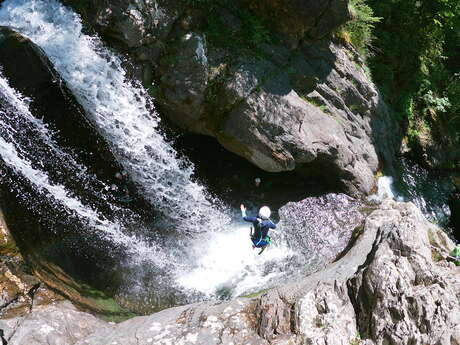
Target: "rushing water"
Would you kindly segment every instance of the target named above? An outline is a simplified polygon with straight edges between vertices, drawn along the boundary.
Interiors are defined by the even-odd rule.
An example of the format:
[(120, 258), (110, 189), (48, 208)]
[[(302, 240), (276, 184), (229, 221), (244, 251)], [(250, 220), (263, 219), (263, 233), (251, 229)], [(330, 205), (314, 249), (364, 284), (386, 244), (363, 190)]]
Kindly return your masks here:
[[(273, 234), (274, 244), (261, 257), (252, 249), (248, 237), (249, 226), (240, 221), (240, 214), (222, 206), (220, 201), (211, 197), (203, 186), (193, 180), (194, 166), (185, 158), (181, 158), (166, 139), (158, 125), (158, 117), (148, 96), (141, 86), (127, 79), (120, 58), (105, 48), (98, 38), (83, 34), (81, 22), (78, 16), (55, 0), (5, 0), (0, 7), (0, 25), (10, 26), (28, 37), (44, 51), (86, 112), (86, 116), (109, 145), (112, 152), (150, 204), (162, 213), (162, 223), (146, 224), (131, 210), (119, 207), (106, 196), (107, 185), (88, 171), (75, 154), (60, 147), (54, 138), (55, 133), (29, 110), (29, 101), (11, 88), (4, 77), (0, 75), (0, 162), (28, 184), (40, 195), (40, 199), (52, 204), (56, 213), (64, 210), (69, 217), (80, 220), (84, 227), (85, 236), (100, 237), (123, 248), (129, 258), (123, 267), (123, 282), (114, 293), (119, 299), (148, 312), (149, 305), (165, 305), (160, 299), (170, 299), (172, 304), (192, 301), (212, 297), (230, 297), (261, 290), (313, 270), (325, 263), (313, 254), (315, 243), (309, 243), (309, 248), (301, 247), (301, 241), (292, 241), (299, 235), (295, 224), (289, 227), (281, 225)], [(389, 178), (379, 179), (379, 195), (374, 198), (378, 200), (385, 196), (396, 197)], [(316, 233), (325, 230), (327, 223), (310, 230)], [(420, 204), (427, 214), (437, 210)], [(85, 186), (86, 194), (76, 189), (75, 185)], [(157, 228), (170, 230), (157, 233)], [(311, 223), (307, 216), (303, 223)], [(257, 212), (254, 206), (250, 213)]]
[(409, 202), (413, 202), (421, 211), (428, 220), (442, 227), (450, 234), (452, 230), (447, 228), (451, 214), (449, 206), (449, 199), (455, 191), (455, 187), (452, 182), (449, 176), (444, 176), (434, 171), (431, 172), (404, 158), (401, 158), (398, 163), (398, 173), (395, 177), (387, 176), (383, 176), (378, 179), (378, 188), (377, 193), (368, 197), (369, 201), (378, 203), (387, 198), (391, 198), (398, 201)]
[[(88, 227), (96, 231), (95, 237), (102, 233), (105, 238), (124, 247), (132, 254), (148, 256), (159, 264), (161, 255), (151, 244), (147, 244), (131, 235), (123, 233), (121, 224), (111, 221), (105, 216), (93, 208), (87, 200), (82, 200), (72, 191), (70, 186), (65, 186), (63, 176), (69, 174), (76, 184), (82, 185), (107, 203), (106, 191), (109, 187), (92, 175), (87, 173), (86, 168), (79, 163), (72, 154), (66, 152), (56, 144), (54, 137), (55, 133), (39, 119), (33, 116), (29, 108), (28, 101), (17, 92), (10, 87), (6, 79), (0, 73), (0, 104), (2, 108), (0, 112), (0, 156), (5, 165), (11, 168), (17, 174), (27, 179), (44, 200), (48, 200), (57, 207), (64, 207), (71, 216), (84, 220)], [(115, 212), (120, 211), (116, 205), (110, 205)], [(123, 217), (130, 217), (130, 212), (125, 212)]]
[(404, 199), (412, 202), (420, 209), (427, 219), (444, 227), (448, 224), (451, 213), (448, 205), (450, 196), (456, 190), (449, 176), (443, 175), (436, 171), (429, 171), (414, 163), (406, 159), (401, 159), (399, 168), (400, 172), (395, 184), (395, 188)]
[[(193, 181), (193, 165), (186, 159), (179, 157), (158, 127), (158, 119), (149, 97), (140, 86), (127, 80), (120, 58), (106, 49), (97, 38), (82, 34), (80, 18), (55, 0), (6, 0), (0, 7), (0, 25), (9, 26), (20, 32), (42, 48), (79, 102), (84, 108), (89, 119), (109, 144), (113, 153), (151, 204), (163, 214), (163, 224), (169, 224), (174, 231), (165, 233), (161, 239), (147, 235), (149, 229), (139, 229), (136, 235), (128, 234), (125, 219), (114, 212), (105, 215), (71, 188), (51, 166), (62, 165), (64, 174), (81, 178), (77, 183), (90, 184), (92, 193), (104, 202), (111, 204), (104, 195), (105, 184), (89, 174), (72, 154), (62, 150), (53, 139), (53, 132), (31, 114), (27, 100), (10, 88), (4, 77), (0, 78), (1, 93), (5, 98), (3, 106), (11, 109), (1, 117), (2, 134), (0, 144), (1, 161), (25, 180), (47, 201), (66, 210), (73, 216), (84, 220), (86, 225), (95, 234), (104, 233), (105, 240), (121, 244), (132, 258), (118, 295), (134, 295), (148, 304), (153, 291), (156, 299), (185, 292), (187, 301), (215, 296), (229, 297), (274, 285), (288, 274), (290, 260), (295, 257), (281, 237), (273, 247), (262, 256), (258, 256), (248, 241), (248, 226), (238, 221), (232, 225), (229, 218), (240, 219), (239, 215), (217, 206), (220, 202), (210, 197), (203, 186)], [(31, 136), (37, 139), (30, 145), (26, 144)], [(164, 278), (159, 277), (157, 268), (161, 269)], [(34, 148), (44, 151), (39, 156)], [(29, 130), (18, 131), (23, 127)]]
[(82, 34), (82, 25), (77, 15), (56, 1), (23, 0), (5, 1), (0, 12), (0, 24), (10, 26), (28, 37), (43, 49), (80, 103), (85, 109), (90, 119), (110, 144), (114, 153), (133, 179), (143, 190), (145, 196), (161, 210), (169, 222), (183, 223), (176, 228), (185, 231), (202, 231), (203, 225), (210, 225), (215, 229), (229, 221), (226, 215), (212, 206), (215, 200), (210, 200), (202, 186), (192, 181), (193, 166), (185, 160), (178, 159), (175, 151), (165, 139), (158, 127), (158, 119), (148, 96), (141, 87), (128, 81), (120, 59), (103, 47), (99, 39)]

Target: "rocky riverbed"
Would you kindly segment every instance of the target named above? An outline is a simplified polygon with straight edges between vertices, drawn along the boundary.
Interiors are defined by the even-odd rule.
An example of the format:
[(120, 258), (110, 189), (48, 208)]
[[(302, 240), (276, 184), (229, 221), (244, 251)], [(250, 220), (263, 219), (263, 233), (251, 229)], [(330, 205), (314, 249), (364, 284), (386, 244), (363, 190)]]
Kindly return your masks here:
[(300, 280), (263, 292), (256, 296), (241, 297), (231, 301), (211, 301), (171, 308), (152, 315), (132, 318), (119, 324), (107, 323), (77, 309), (68, 302), (60, 301), (32, 308), (19, 316), (1, 320), (0, 324), (10, 344), (50, 345), (161, 344), (338, 344), (455, 344), (460, 342), (460, 268), (444, 260), (432, 247), (447, 253), (454, 245), (440, 228), (428, 222), (413, 204), (396, 202), (388, 198), (374, 211), (366, 217), (364, 227), (352, 248), (341, 258), (322, 270)]

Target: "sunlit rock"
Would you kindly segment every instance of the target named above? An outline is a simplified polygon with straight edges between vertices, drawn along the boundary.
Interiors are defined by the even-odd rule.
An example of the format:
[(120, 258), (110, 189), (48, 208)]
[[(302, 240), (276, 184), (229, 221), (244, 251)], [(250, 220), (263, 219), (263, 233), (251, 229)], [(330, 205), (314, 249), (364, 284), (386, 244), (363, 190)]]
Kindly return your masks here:
[[(454, 245), (439, 228), (425, 220), (419, 210), (412, 203), (401, 203), (387, 199), (366, 218), (363, 232), (356, 241), (354, 246), (340, 259), (324, 269), (296, 282), (290, 283), (249, 298), (240, 298), (227, 302), (206, 302), (173, 308), (149, 316), (137, 317), (109, 327), (94, 319), (80, 338), (75, 338), (72, 344), (93, 345), (143, 343), (148, 344), (254, 344), (314, 345), (385, 344), (390, 343), (423, 345), (429, 343), (448, 345), (460, 341), (460, 300), (458, 294), (460, 290), (460, 274), (457, 266), (442, 259), (438, 252), (447, 253)], [(26, 339), (34, 334), (34, 329), (19, 326), (16, 332)], [(50, 331), (58, 326), (51, 320), (42, 318), (39, 322), (42, 328)], [(17, 319), (2, 322), (7, 335), (11, 333)], [(20, 345), (13, 336), (10, 344)], [(47, 344), (43, 339), (34, 344)], [(47, 310), (54, 311), (57, 306), (51, 306)], [(32, 318), (38, 317), (38, 311)]]

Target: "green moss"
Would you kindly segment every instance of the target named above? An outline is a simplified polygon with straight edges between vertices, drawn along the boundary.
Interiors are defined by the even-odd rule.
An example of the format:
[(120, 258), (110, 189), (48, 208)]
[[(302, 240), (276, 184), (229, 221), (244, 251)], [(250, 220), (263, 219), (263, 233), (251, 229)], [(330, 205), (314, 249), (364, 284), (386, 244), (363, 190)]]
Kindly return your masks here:
[(302, 95), (299, 96), (305, 101), (318, 108), (323, 112), (328, 112), (327, 106), (323, 104), (319, 103), (321, 102), (317, 100), (317, 99), (309, 97)]

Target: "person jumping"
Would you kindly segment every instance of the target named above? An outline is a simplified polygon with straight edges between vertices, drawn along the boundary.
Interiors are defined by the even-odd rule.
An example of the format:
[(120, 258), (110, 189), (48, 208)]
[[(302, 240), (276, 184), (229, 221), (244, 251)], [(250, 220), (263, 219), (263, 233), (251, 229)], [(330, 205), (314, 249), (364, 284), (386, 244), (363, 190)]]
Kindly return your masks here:
[(271, 244), (271, 239), (268, 235), (269, 229), (275, 229), (276, 225), (269, 219), (271, 212), (268, 206), (262, 206), (260, 209), (257, 217), (251, 217), (246, 215), (246, 208), (242, 203), (240, 207), (242, 214), (243, 220), (253, 223), (253, 227), (251, 227), (250, 233), (250, 237), (253, 244), (253, 248), (261, 248), (259, 255), (264, 251), (267, 246)]

